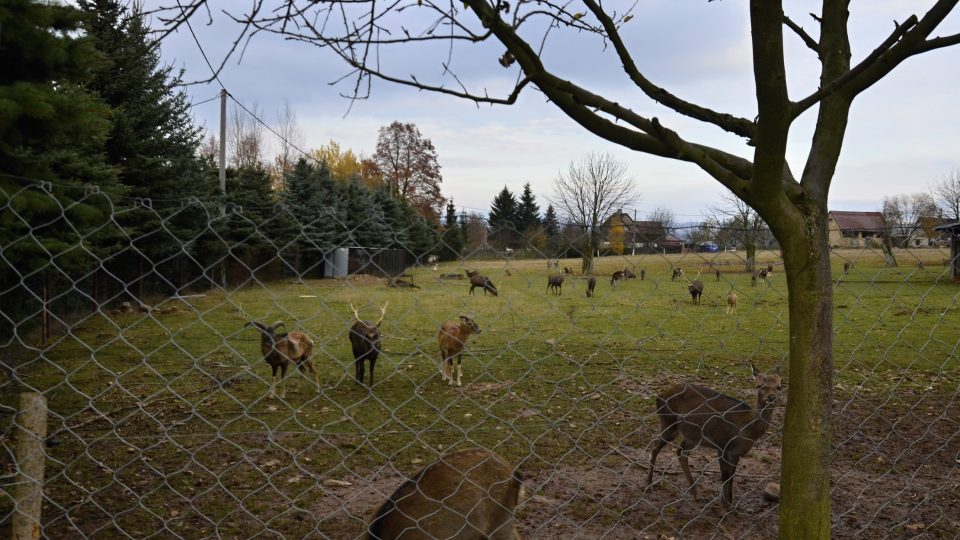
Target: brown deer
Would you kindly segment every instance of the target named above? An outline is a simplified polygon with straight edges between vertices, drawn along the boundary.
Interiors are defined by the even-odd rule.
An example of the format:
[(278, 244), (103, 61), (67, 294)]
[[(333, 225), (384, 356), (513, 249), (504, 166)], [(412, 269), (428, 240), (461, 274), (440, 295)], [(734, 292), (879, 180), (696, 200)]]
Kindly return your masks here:
[[(460, 315), (460, 324), (452, 320), (447, 321), (442, 324), (438, 333), (438, 339), (440, 348), (441, 370), (444, 381), (449, 381), (449, 385), (461, 386), (462, 366), (462, 354), (467, 341), (472, 334), (480, 334), (482, 329), (468, 316)], [(457, 356), (457, 375), (455, 381), (453, 375), (453, 356)]]
[(521, 474), (503, 458), (490, 451), (475, 448), (452, 453), (427, 466), (405, 482), (375, 512), (367, 528), (365, 539), (372, 540), (464, 539), (519, 540), (521, 536), (516, 528), (514, 511), (523, 495), (523, 480)]
[(732, 289), (727, 296), (727, 314), (732, 314), (736, 312), (738, 298), (736, 293)]
[(466, 274), (469, 276), (471, 285), (469, 292), (470, 295), (474, 294), (474, 288), (480, 287), (483, 291), (485, 295), (488, 292), (494, 296), (498, 296), (498, 292), (492, 281), (487, 277), (476, 272), (471, 273), (469, 270)]
[(363, 384), (364, 378), (365, 361), (369, 360), (370, 368), (370, 385), (372, 389), (374, 382), (374, 368), (381, 349), (381, 337), (380, 328), (385, 315), (388, 302), (381, 309), (381, 318), (373, 325), (360, 319), (357, 308), (351, 305), (356, 321), (351, 327), (349, 336), (355, 361), (355, 376), (358, 383)]
[(554, 293), (558, 295), (562, 294), (562, 286), (564, 279), (564, 275), (553, 275), (548, 277), (547, 292), (554, 291)]
[(590, 298), (594, 297), (595, 293), (596, 281), (596, 277), (591, 275), (588, 279), (587, 283), (586, 296)]
[(660, 421), (660, 433), (653, 446), (646, 485), (651, 485), (657, 455), (664, 446), (671, 442), (679, 435), (682, 441), (677, 449), (678, 460), (695, 499), (697, 495), (697, 490), (689, 468), (688, 457), (690, 451), (702, 445), (716, 450), (719, 456), (722, 488), (721, 501), (725, 509), (733, 503), (733, 480), (739, 460), (751, 449), (759, 438), (768, 430), (774, 407), (778, 400), (782, 383), (779, 366), (764, 375), (751, 364), (752, 372), (758, 389), (756, 409), (737, 399), (719, 393), (709, 388), (685, 382), (671, 387), (656, 397), (656, 412)]
[(313, 342), (307, 335), (301, 332), (293, 332), (277, 334), (276, 330), (281, 326), (285, 326), (284, 321), (278, 320), (272, 325), (266, 325), (257, 321), (250, 321), (244, 326), (253, 326), (261, 333), (261, 351), (265, 360), (272, 370), (272, 378), (269, 392), (271, 397), (275, 397), (275, 389), (278, 369), (280, 373), (281, 391), (280, 397), (285, 399), (285, 378), (287, 370), (291, 362), (297, 365), (298, 370), (302, 373), (308, 371), (313, 373), (315, 385), (319, 394), (320, 390), (317, 372), (310, 358), (313, 350)]
[(619, 270), (614, 272), (613, 273), (611, 277), (611, 287), (615, 286), (616, 283), (624, 280), (624, 272)]

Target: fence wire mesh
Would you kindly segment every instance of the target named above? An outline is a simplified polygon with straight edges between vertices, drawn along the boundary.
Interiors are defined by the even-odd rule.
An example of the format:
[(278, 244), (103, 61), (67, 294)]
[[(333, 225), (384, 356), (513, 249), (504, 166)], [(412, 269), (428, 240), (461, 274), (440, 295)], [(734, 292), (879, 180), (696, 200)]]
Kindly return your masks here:
[[(112, 198), (91, 188), (64, 195), (62, 187), (28, 182), (4, 185), (0, 210), (0, 330), (2, 334), (0, 534), (6, 534), (17, 507), (16, 409), (19, 392), (41, 392), (49, 401), (42, 525), (46, 538), (155, 538), (360, 538), (375, 510), (418, 470), (455, 451), (476, 447), (494, 452), (522, 474), (526, 491), (516, 511), (516, 529), (529, 538), (774, 537), (785, 390), (765, 410), (764, 422), (724, 413), (741, 400), (756, 408), (758, 395), (751, 363), (764, 375), (779, 367), (787, 385), (787, 289), (776, 250), (760, 250), (750, 262), (743, 251), (699, 252), (631, 238), (623, 254), (609, 244), (594, 261), (595, 295), (589, 299), (581, 258), (586, 235), (571, 228), (552, 238), (497, 228), (479, 240), (465, 228), (461, 246), (442, 233), (370, 227), (363, 214), (316, 214), (311, 220), (278, 202), (265, 210), (187, 200), (168, 204)], [(888, 266), (881, 248), (868, 246), (834, 249), (836, 383), (833, 413), (833, 529), (836, 537), (950, 538), (960, 534), (960, 406), (958, 402), (958, 295), (949, 248), (895, 249), (896, 267)], [(704, 443), (688, 452), (696, 498), (676, 458), (679, 440), (667, 443), (647, 486), (651, 452), (661, 430), (655, 397), (690, 391), (709, 402), (692, 411), (757, 442), (738, 462), (729, 509), (721, 504), (721, 475), (727, 463)], [(318, 384), (291, 364), (283, 398), (261, 351), (261, 332), (249, 322), (272, 323), (283, 320), (289, 343), (300, 331), (310, 339)], [(462, 357), (462, 386), (448, 384), (441, 369), (438, 329), (465, 314), (480, 330), (468, 338)], [(362, 384), (357, 379), (349, 332), (357, 318), (375, 322), (384, 307), (381, 354)], [(454, 487), (493, 488), (467, 473)], [(672, 386), (684, 380), (734, 397), (718, 398), (706, 390)], [(490, 279), (471, 293), (469, 269)], [(693, 281), (701, 282), (702, 296), (695, 306), (689, 293)], [(560, 287), (548, 287), (549, 276), (563, 276)]]

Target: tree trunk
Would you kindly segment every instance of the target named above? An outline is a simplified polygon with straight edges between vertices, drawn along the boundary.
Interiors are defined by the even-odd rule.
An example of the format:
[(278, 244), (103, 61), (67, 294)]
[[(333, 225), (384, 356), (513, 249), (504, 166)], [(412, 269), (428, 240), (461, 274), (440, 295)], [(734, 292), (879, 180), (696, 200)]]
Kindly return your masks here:
[(755, 266), (756, 258), (756, 242), (752, 239), (747, 239), (745, 242), (746, 259), (745, 262), (745, 271), (749, 273), (754, 272), (756, 265)]
[(888, 267), (897, 267), (898, 265), (893, 252), (892, 240), (889, 234), (884, 234), (881, 243), (884, 256), (885, 262)]
[(832, 291), (826, 210), (818, 208), (804, 222), (806, 234), (791, 234), (781, 240), (787, 277), (789, 304), (789, 387), (784, 428), (781, 482), (780, 538), (830, 538), (830, 477), (833, 350)]

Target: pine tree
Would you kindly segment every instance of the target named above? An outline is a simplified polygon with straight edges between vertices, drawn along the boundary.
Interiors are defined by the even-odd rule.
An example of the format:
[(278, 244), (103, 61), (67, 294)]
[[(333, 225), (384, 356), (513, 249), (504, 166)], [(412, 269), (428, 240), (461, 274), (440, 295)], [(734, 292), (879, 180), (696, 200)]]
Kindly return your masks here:
[(340, 203), (344, 211), (349, 244), (366, 248), (374, 248), (383, 247), (386, 243), (389, 235), (383, 210), (379, 205), (375, 204), (373, 194), (364, 186), (360, 183), (359, 178), (355, 178), (339, 188), (342, 195)]
[(451, 198), (447, 205), (442, 238), (444, 247), (442, 255), (444, 260), (455, 260), (461, 257), (465, 243), (455, 206)]
[(36, 300), (45, 286), (55, 294), (60, 287), (80, 288), (79, 280), (114, 250), (121, 232), (112, 219), (112, 206), (121, 191), (116, 179), (116, 171), (104, 160), (104, 144), (110, 128), (110, 109), (97, 95), (86, 88), (94, 69), (101, 60), (90, 40), (81, 34), (82, 12), (70, 6), (24, 0), (6, 0), (0, 10), (0, 202), (0, 288), (8, 316), (0, 322), (0, 335), (9, 333), (9, 323), (29, 324), (28, 320), (11, 321), (10, 316), (39, 312)]
[(547, 238), (547, 243), (548, 249), (555, 256), (558, 252), (558, 248), (561, 241), (560, 232), (560, 223), (554, 207), (550, 204), (545, 212), (543, 219), (543, 231)]
[(490, 231), (490, 241), (500, 248), (513, 247), (519, 237), (517, 226), (518, 220), (518, 203), (511, 191), (505, 186), (501, 192), (494, 198), (488, 220)]
[(387, 232), (385, 239), (384, 247), (393, 248), (405, 249), (410, 242), (410, 235), (407, 221), (407, 216), (404, 211), (402, 202), (392, 197), (385, 186), (373, 192), (373, 203), (378, 207), (382, 213)]
[(281, 200), (296, 222), (299, 232), (295, 240), (297, 247), (297, 272), (305, 273), (318, 268), (325, 253), (344, 242), (347, 236), (347, 230), (342, 210), (337, 204), (338, 198), (337, 187), (325, 163), (315, 166), (301, 158), (294, 166), (292, 171), (286, 178), (287, 189), (283, 192)]
[(165, 199), (181, 199), (198, 194), (203, 190), (197, 186), (201, 165), (197, 156), (201, 141), (201, 129), (194, 124), (187, 95), (182, 88), (182, 73), (162, 64), (159, 44), (152, 39), (139, 7), (129, 10), (118, 0), (80, 0), (79, 5), (90, 17), (86, 27), (107, 63), (97, 72), (90, 86), (114, 109), (112, 129), (107, 144), (108, 161), (118, 167), (121, 182), (130, 187), (130, 196), (154, 199), (154, 208), (161, 206)]
[(526, 183), (518, 203), (517, 210), (517, 221), (516, 225), (519, 232), (525, 234), (532, 232), (532, 229), (539, 226), (541, 222), (539, 207), (536, 202), (536, 198), (532, 192), (530, 183)]

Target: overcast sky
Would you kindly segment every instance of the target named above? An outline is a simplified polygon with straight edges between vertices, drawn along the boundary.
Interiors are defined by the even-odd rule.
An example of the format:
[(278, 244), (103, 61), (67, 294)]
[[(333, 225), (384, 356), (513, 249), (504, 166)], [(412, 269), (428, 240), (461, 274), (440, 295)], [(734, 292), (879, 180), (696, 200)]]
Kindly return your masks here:
[[(359, 154), (372, 155), (379, 128), (395, 120), (415, 123), (436, 146), (443, 175), (442, 192), (468, 211), (487, 212), (494, 195), (505, 185), (516, 193), (529, 181), (544, 210), (558, 171), (592, 151), (605, 151), (626, 162), (642, 197), (636, 209), (641, 216), (659, 206), (671, 209), (682, 222), (698, 220), (709, 205), (715, 204), (723, 188), (693, 165), (638, 154), (598, 139), (562, 114), (533, 88), (528, 88), (513, 107), (491, 107), (381, 82), (375, 82), (371, 99), (355, 103), (347, 116), (349, 102), (339, 95), (350, 87), (329, 85), (349, 70), (327, 50), (270, 36), (257, 36), (247, 48), (242, 61), (231, 60), (219, 76), (229, 93), (249, 107), (256, 103), (264, 112), (264, 120), (274, 126), (285, 99), (295, 108), (308, 150), (334, 140)], [(883, 196), (921, 191), (960, 167), (960, 46), (915, 56), (857, 99), (853, 107), (843, 151), (831, 193), (831, 210), (878, 210)], [(750, 119), (756, 115), (746, 0), (645, 0), (638, 3), (633, 20), (624, 26), (624, 37), (639, 67), (649, 79), (687, 100)], [(594, 35), (553, 32), (543, 58), (547, 67), (646, 116), (657, 116), (686, 138), (750, 157), (750, 150), (739, 138), (670, 113), (649, 100), (626, 79), (614, 54)], [(850, 24), (854, 64), (864, 57), (890, 33), (895, 23), (915, 13), (920, 17), (932, 1), (906, 0), (874, 0), (852, 3)], [(470, 88), (502, 95), (517, 75), (517, 66), (505, 70), (496, 62), (503, 49), (496, 45), (459, 45), (453, 50), (453, 68)], [(422, 80), (443, 81), (440, 62), (446, 58), (447, 49), (407, 48), (382, 53), (383, 68), (402, 77), (415, 72)], [(785, 33), (791, 99), (798, 100), (815, 88), (818, 74), (815, 56), (789, 30)], [(186, 26), (162, 42), (164, 61), (184, 68), (186, 81), (210, 78), (210, 71)], [(217, 65), (240, 27), (213, 13), (212, 25), (205, 14), (195, 16), (191, 24), (205, 53)], [(792, 132), (788, 157), (796, 175), (801, 172), (816, 112), (814, 108), (799, 119)], [(787, 14), (813, 34), (815, 21), (807, 14), (820, 3), (785, 1)], [(210, 130), (218, 126), (219, 104), (215, 100), (193, 107), (198, 121)], [(220, 86), (214, 83), (188, 86), (191, 101), (200, 102), (215, 96)], [(960, 32), (960, 14), (954, 12), (934, 35)], [(247, 4), (210, 0), (214, 9), (240, 10)], [(404, 26), (424, 24), (412, 9)]]

